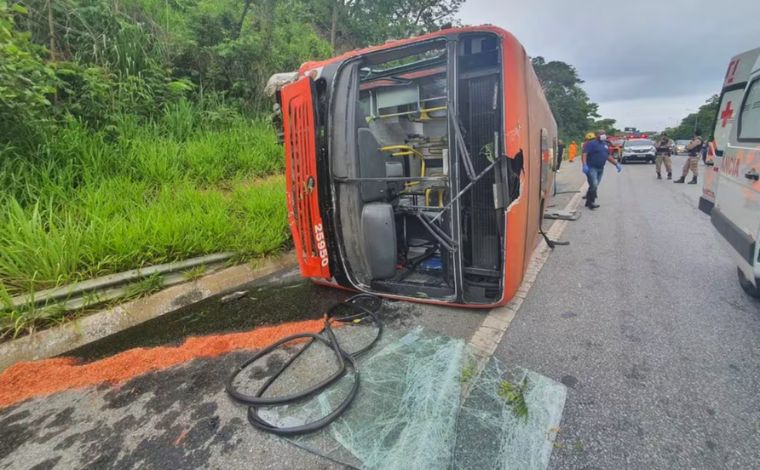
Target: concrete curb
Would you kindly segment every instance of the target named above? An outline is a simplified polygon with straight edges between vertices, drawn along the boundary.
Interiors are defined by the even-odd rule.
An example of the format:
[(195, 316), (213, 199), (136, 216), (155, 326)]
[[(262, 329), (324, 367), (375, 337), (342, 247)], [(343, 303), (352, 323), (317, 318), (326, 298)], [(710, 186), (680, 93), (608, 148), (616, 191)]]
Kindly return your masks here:
[(97, 340), (217, 294), (227, 291), (282, 269), (295, 267), (295, 254), (291, 251), (275, 258), (266, 260), (254, 267), (250, 263), (235, 266), (221, 270), (192, 281), (170, 287), (150, 296), (144, 297), (67, 322), (59, 326), (38, 332), (0, 344), (0, 372), (16, 362), (34, 360), (55, 356)]

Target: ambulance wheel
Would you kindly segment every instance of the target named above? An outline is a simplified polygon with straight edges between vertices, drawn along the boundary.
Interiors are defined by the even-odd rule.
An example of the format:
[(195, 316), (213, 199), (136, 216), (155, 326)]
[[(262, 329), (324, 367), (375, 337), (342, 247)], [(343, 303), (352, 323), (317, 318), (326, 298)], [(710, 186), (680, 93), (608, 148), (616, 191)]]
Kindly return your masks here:
[[(760, 299), (760, 288), (757, 286), (752, 284), (749, 279), (747, 279), (743, 272), (740, 268), (737, 268), (739, 282), (743, 290), (750, 296), (754, 298)], [(760, 280), (756, 280), (756, 284), (760, 284)]]

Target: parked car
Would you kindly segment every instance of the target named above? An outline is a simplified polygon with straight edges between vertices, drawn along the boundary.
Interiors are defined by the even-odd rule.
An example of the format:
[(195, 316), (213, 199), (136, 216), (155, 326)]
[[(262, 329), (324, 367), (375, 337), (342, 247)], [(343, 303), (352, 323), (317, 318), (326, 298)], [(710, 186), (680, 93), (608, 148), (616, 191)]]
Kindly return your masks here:
[(625, 163), (636, 160), (654, 163), (656, 154), (655, 143), (649, 139), (630, 139), (625, 142), (621, 151), (620, 162)]
[(689, 143), (689, 140), (676, 140), (675, 144), (676, 148), (676, 152), (677, 156), (679, 154), (686, 153), (686, 147)]

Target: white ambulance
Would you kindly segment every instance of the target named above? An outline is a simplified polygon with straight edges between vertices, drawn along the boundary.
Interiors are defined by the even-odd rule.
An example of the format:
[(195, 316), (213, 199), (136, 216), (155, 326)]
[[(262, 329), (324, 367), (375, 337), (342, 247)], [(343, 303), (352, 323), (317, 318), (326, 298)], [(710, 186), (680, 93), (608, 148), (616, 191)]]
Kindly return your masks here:
[(734, 125), (738, 114), (736, 110), (739, 107), (755, 63), (760, 57), (760, 47), (737, 55), (731, 59), (728, 65), (720, 95), (719, 110), (716, 117), (713, 134), (713, 140), (708, 144), (707, 165), (712, 167), (707, 169), (703, 178), (703, 193), (699, 202), (699, 208), (709, 215), (714, 205), (720, 166), (728, 141), (730, 132)]
[(714, 166), (706, 171), (703, 195), (699, 205), (702, 210), (710, 214), (712, 223), (731, 246), (738, 265), (738, 275), (741, 286), (749, 295), (760, 298), (760, 173), (760, 48), (736, 56), (730, 62), (724, 83), (715, 129)]

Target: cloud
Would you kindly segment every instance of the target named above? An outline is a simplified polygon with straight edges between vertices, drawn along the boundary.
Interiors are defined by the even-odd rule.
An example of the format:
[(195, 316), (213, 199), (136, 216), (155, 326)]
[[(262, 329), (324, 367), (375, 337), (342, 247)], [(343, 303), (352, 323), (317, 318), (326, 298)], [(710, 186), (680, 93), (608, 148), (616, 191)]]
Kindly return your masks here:
[[(621, 125), (658, 129), (667, 125), (675, 125), (688, 113), (696, 110), (711, 95), (719, 92), (729, 59), (738, 53), (760, 46), (760, 28), (756, 25), (760, 14), (760, 0), (641, 0), (637, 2), (614, 2), (594, 0), (535, 0), (531, 2), (516, 1), (467, 0), (459, 16), (464, 24), (491, 23), (511, 31), (523, 44), (530, 56), (542, 55), (548, 60), (562, 60), (576, 67), (591, 98), (597, 102), (605, 116), (617, 119)], [(635, 117), (629, 113), (631, 109), (637, 109)], [(663, 116), (673, 120), (665, 122)]]
[[(681, 119), (693, 111), (705, 101), (704, 95), (700, 94), (693, 95), (683, 95), (665, 98), (657, 97), (642, 97), (631, 99), (604, 101), (600, 103), (600, 114), (617, 118), (617, 128), (630, 127), (636, 127), (642, 130), (657, 131), (676, 124), (680, 123)], [(707, 129), (714, 123), (697, 123), (701, 129)]]

